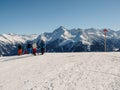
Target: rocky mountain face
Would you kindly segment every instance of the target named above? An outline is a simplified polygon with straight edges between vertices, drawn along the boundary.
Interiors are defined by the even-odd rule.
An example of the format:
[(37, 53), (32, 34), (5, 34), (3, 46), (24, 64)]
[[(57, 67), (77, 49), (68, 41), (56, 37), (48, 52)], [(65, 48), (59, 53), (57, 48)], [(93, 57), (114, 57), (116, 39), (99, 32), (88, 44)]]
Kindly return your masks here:
[[(17, 54), (17, 46), (18, 44), (22, 44), (23, 46), (28, 42), (34, 42), (34, 41), (38, 43), (42, 38), (46, 43), (46, 52), (103, 52), (104, 50), (104, 34), (103, 29), (96, 29), (92, 28), (88, 29), (83, 29), (77, 28), (79, 29), (73, 29), (69, 30), (62, 26), (60, 26), (60, 27), (53, 31), (54, 32), (48, 33), (46, 32), (40, 35), (24, 35), (8, 34), (4, 34), (0, 35), (0, 54), (5, 55), (13, 55)], [(120, 31), (116, 31), (108, 29), (108, 31), (106, 37), (106, 43), (107, 51), (118, 51), (120, 47)]]

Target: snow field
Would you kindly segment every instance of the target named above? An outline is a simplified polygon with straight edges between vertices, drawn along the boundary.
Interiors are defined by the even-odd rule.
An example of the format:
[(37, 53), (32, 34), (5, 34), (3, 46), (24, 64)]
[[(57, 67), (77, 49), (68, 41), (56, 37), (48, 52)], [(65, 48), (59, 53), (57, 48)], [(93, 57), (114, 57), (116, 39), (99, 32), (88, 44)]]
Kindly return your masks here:
[(16, 56), (8, 57), (1, 57), (0, 60), (0, 90), (120, 90), (120, 53), (118, 52), (100, 53), (90, 52), (88, 53), (47, 53), (44, 55), (39, 55), (35, 56), (29, 55)]

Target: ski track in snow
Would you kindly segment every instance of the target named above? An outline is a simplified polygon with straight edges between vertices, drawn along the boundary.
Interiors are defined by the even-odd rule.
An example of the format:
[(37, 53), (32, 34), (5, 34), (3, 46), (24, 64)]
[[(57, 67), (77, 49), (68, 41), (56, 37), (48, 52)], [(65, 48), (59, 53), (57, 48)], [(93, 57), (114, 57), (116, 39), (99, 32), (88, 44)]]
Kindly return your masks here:
[(91, 52), (93, 53), (47, 53), (44, 55), (39, 55), (35, 56), (27, 55), (8, 57), (1, 57), (0, 60), (0, 90), (120, 90), (120, 53), (116, 52), (106, 53), (97, 53)]

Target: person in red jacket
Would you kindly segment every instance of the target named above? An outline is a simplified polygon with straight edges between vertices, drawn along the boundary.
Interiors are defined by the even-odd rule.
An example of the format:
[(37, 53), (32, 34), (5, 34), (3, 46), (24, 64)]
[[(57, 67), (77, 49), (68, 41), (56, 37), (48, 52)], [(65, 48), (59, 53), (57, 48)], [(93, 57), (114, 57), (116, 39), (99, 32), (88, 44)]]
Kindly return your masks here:
[(18, 45), (18, 55), (22, 55), (22, 46), (20, 45)]

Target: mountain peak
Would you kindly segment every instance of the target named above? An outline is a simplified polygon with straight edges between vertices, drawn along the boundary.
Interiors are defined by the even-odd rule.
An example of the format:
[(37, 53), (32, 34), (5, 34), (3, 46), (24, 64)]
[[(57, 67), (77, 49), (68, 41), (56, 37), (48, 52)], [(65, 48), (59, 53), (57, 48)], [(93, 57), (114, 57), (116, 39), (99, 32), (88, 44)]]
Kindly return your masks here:
[(67, 29), (65, 27), (61, 26), (60, 27), (53, 31), (53, 33), (57, 33), (61, 34), (65, 32)]
[(62, 30), (67, 29), (63, 26), (61, 26), (57, 29), (64, 29)]

